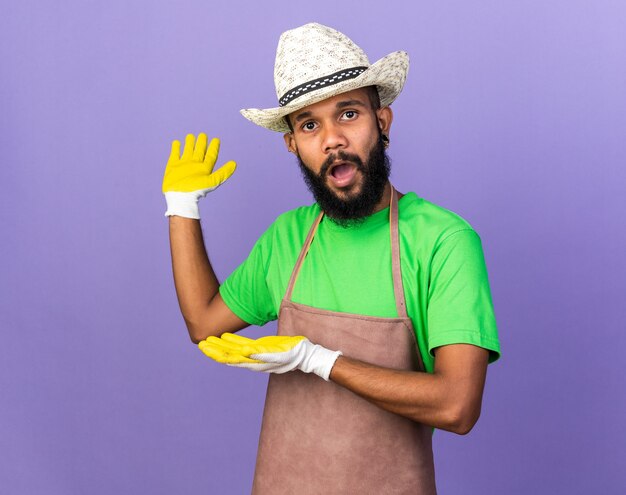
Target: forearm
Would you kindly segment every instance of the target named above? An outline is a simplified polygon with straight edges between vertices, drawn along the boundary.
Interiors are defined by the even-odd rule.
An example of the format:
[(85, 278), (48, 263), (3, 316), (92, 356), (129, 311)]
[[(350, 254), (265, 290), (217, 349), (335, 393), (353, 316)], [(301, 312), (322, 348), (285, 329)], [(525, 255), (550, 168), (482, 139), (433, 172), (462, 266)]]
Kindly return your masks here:
[(465, 424), (463, 411), (458, 407), (459, 401), (452, 384), (443, 375), (420, 372), (395, 370), (372, 365), (343, 356), (339, 356), (330, 374), (330, 380), (346, 388), (383, 409), (409, 418), (417, 422), (457, 433), (467, 433), (471, 427)]
[(219, 291), (219, 283), (211, 265), (204, 244), (202, 232), (199, 220), (170, 215), (169, 221), (170, 245), (175, 286), (179, 304), (192, 340), (200, 340), (199, 329), (202, 324), (206, 322), (206, 314), (210, 303)]

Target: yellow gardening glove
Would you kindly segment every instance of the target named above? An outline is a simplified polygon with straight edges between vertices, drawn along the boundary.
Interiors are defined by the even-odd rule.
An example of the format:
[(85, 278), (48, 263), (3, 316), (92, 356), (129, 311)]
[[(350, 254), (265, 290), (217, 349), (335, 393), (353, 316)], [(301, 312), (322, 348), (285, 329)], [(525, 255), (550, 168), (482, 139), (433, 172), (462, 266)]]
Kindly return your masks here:
[(235, 161), (230, 161), (214, 172), (213, 171), (218, 155), (220, 143), (219, 139), (213, 137), (207, 149), (207, 134), (199, 133), (197, 143), (193, 134), (187, 134), (182, 157), (180, 153), (181, 142), (177, 140), (173, 141), (170, 155), (163, 178), (162, 190), (166, 198), (167, 206), (166, 216), (176, 215), (185, 217), (199, 219), (198, 200), (209, 192), (217, 188), (234, 173), (236, 166)]
[(240, 345), (234, 345), (217, 337), (211, 336), (199, 343), (198, 346), (205, 355), (218, 362), (224, 364), (232, 365), (244, 363), (262, 363), (262, 361), (251, 359), (242, 354), (244, 352)]
[(312, 372), (326, 380), (329, 379), (330, 372), (338, 356), (343, 354), (339, 351), (333, 351), (312, 343), (306, 338), (302, 336), (267, 336), (255, 340), (225, 332), (220, 338), (210, 337), (199, 343), (199, 348), (209, 357), (219, 362), (230, 366), (241, 367), (257, 371), (276, 373), (285, 373), (292, 370), (297, 369), (307, 373)]

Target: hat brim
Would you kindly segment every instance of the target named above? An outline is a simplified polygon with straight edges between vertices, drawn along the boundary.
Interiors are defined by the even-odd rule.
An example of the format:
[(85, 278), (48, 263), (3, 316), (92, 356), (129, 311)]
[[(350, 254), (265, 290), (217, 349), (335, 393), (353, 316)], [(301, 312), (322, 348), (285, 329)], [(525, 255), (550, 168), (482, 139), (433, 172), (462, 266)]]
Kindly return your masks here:
[(379, 94), (381, 107), (389, 106), (401, 92), (405, 82), (409, 66), (409, 58), (407, 53), (403, 51), (396, 51), (382, 58), (370, 66), (361, 74), (355, 78), (348, 80), (314, 91), (305, 94), (284, 106), (266, 109), (243, 109), (239, 112), (247, 119), (259, 126), (282, 133), (291, 132), (284, 117), (307, 106), (348, 91), (368, 86), (377, 86)]

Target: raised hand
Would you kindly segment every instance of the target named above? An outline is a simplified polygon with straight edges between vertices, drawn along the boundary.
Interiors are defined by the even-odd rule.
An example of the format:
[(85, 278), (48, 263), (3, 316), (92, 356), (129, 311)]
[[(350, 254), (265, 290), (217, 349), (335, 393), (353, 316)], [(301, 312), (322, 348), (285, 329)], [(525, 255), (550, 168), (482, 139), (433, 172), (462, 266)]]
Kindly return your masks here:
[(181, 143), (177, 140), (173, 140), (170, 156), (165, 169), (162, 187), (167, 203), (166, 216), (176, 215), (191, 218), (199, 219), (198, 200), (221, 185), (234, 173), (237, 164), (233, 161), (229, 161), (217, 170), (213, 171), (219, 151), (220, 142), (218, 138), (213, 138), (207, 148), (207, 134), (199, 133), (197, 140), (193, 134), (187, 134), (182, 156), (180, 154)]

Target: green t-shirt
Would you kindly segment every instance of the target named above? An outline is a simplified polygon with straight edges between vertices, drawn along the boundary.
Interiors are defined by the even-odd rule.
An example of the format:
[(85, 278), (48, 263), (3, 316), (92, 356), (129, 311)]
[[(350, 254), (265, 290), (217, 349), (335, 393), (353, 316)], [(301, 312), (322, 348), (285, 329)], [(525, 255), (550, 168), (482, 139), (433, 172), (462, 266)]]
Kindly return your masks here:
[[(500, 358), (500, 348), (487, 273), (480, 237), (465, 220), (455, 213), (427, 201), (409, 192), (399, 200), (399, 227), (402, 276), (408, 314), (412, 321), (426, 370), (432, 373), (434, 365), (433, 349), (446, 344), (467, 343), (489, 349), (489, 363)], [(297, 279), (292, 298), (294, 302), (327, 310), (381, 317), (397, 317), (393, 287), (389, 221), (389, 208), (369, 216), (359, 227), (342, 228), (324, 216)], [(244, 321), (259, 326), (276, 319), (293, 269), (310, 228), (320, 211), (317, 203), (289, 211), (279, 216), (257, 241), (248, 258), (221, 284), (220, 293), (227, 306)]]

